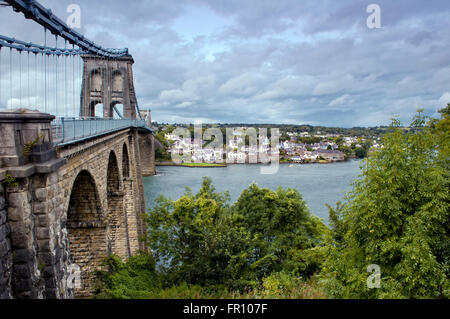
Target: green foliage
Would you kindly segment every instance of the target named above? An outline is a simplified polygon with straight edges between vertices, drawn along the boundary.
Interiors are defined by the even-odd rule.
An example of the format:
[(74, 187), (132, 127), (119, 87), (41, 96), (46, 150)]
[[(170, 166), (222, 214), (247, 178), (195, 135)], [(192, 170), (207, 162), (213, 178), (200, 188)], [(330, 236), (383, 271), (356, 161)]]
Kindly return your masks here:
[(243, 290), (258, 286), (263, 278), (275, 271), (284, 270), (309, 276), (319, 268), (324, 256), (314, 249), (323, 242), (326, 226), (317, 218), (312, 216), (298, 191), (290, 189), (284, 190), (280, 188), (275, 192), (268, 189), (260, 189), (254, 184), (244, 191), (236, 203), (230, 208), (228, 194), (216, 193), (210, 179), (205, 178), (198, 194), (194, 195), (188, 190), (185, 195), (175, 202), (160, 196), (157, 206), (147, 215), (147, 222), (149, 226), (148, 241), (163, 276), (163, 284), (168, 287), (185, 282), (189, 285), (199, 285), (209, 287), (222, 285), (232, 290)]
[[(429, 125), (425, 125), (425, 119), (419, 112), (412, 124), (414, 130), (407, 132), (398, 128), (399, 122), (393, 123), (390, 133), (386, 134), (383, 139), (384, 148), (375, 152), (373, 157), (366, 160), (362, 175), (356, 183), (345, 204), (336, 210), (330, 210), (330, 221), (332, 228), (333, 239), (328, 248), (328, 258), (323, 269), (323, 277), (328, 291), (332, 297), (347, 298), (449, 298), (449, 263), (450, 249), (449, 228), (450, 222), (449, 209), (448, 167), (444, 166), (440, 156), (443, 148), (437, 148), (439, 144), (439, 134)], [(365, 271), (369, 264), (378, 264), (381, 269), (381, 289), (369, 289), (365, 283), (369, 274)], [(438, 132), (445, 125), (441, 123), (433, 125)]]
[(321, 140), (321, 138), (317, 136), (314, 136), (310, 137), (299, 137), (298, 136), (297, 141), (301, 143), (310, 144), (319, 143)]
[(167, 125), (164, 130), (156, 132), (155, 135), (156, 139), (161, 143), (162, 147), (157, 147), (155, 150), (155, 158), (156, 160), (165, 161), (170, 161), (171, 159), (171, 154), (166, 151), (169, 147), (169, 145), (174, 141), (169, 141), (165, 138), (165, 134), (168, 134), (172, 132), (175, 128), (175, 126), (171, 125)]
[(7, 173), (5, 177), (5, 181), (7, 186), (10, 187), (18, 187), (19, 185), (19, 183), (17, 181), (11, 174)]
[(178, 284), (184, 281), (191, 285), (212, 285), (231, 282), (237, 275), (242, 273), (246, 265), (245, 259), (250, 248), (250, 240), (245, 230), (233, 225), (228, 204), (229, 197), (227, 193), (216, 193), (209, 179), (204, 179), (203, 184), (198, 194), (194, 195), (188, 189), (185, 195), (176, 201), (172, 201), (162, 197), (157, 200), (158, 204), (147, 216), (147, 222), (149, 226), (148, 241), (157, 262), (161, 264), (160, 269), (165, 279), (164, 281), (166, 285)]
[(340, 146), (339, 144), (338, 150), (344, 153), (345, 157), (346, 158), (347, 158), (353, 155), (353, 151), (350, 146), (348, 146), (341, 144)]
[(27, 156), (31, 154), (32, 149), (39, 141), (39, 135), (36, 139), (24, 145), (24, 150), (23, 152), (25, 156)]
[[(175, 201), (160, 197), (155, 208), (150, 210), (146, 218), (149, 228), (147, 240), (153, 254), (133, 257), (125, 263), (116, 257), (110, 257), (106, 265), (109, 271), (98, 271), (97, 297), (108, 298), (383, 298), (450, 298), (450, 263), (449, 164), (450, 104), (441, 111), (442, 120), (428, 120), (419, 112), (409, 129), (401, 128), (399, 121), (395, 119), (382, 141), (384, 147), (374, 151), (372, 156), (364, 160), (361, 174), (343, 203), (338, 202), (335, 207), (328, 206), (330, 230), (316, 217), (310, 214), (308, 207), (297, 190), (280, 188), (274, 191), (253, 184), (242, 192), (238, 200), (230, 206), (228, 193), (216, 193), (210, 179), (205, 178), (199, 192), (194, 195), (188, 188), (184, 196)], [(377, 289), (369, 288), (367, 266), (373, 264), (379, 265), (381, 270), (381, 287)], [(355, 146), (355, 154), (360, 149), (367, 152), (371, 145), (360, 140), (361, 148)], [(338, 137), (337, 144), (348, 151), (347, 155), (353, 155), (352, 147), (345, 147)]]
[(252, 184), (248, 189), (244, 190), (233, 207), (235, 214), (235, 223), (248, 230), (254, 240), (256, 256), (251, 268), (258, 279), (268, 275), (275, 271), (287, 270), (294, 273), (308, 276), (318, 269), (317, 267), (320, 262), (307, 258), (309, 251), (320, 245), (323, 241), (326, 228), (322, 221), (310, 214), (308, 207), (298, 191), (290, 188), (286, 189), (279, 188), (276, 192), (266, 188), (259, 188), (256, 184)]
[(356, 147), (354, 151), (355, 152), (355, 156), (359, 158), (365, 158), (367, 155), (367, 150), (361, 147)]
[(118, 257), (113, 255), (108, 257), (104, 260), (103, 267), (108, 270), (97, 270), (95, 274), (95, 298), (120, 299), (132, 299), (151, 298), (156, 292), (160, 290), (160, 284), (158, 276), (155, 269), (155, 263), (152, 257), (143, 251), (139, 254), (131, 257), (125, 263)]
[(331, 206), (327, 204), (327, 206), (329, 210), (329, 222), (331, 229), (332, 240), (333, 240), (336, 245), (341, 245), (344, 241), (344, 237), (347, 230), (346, 226), (343, 220), (342, 212), (343, 206), (341, 202), (337, 202), (336, 204), (336, 208), (332, 208)]
[(290, 140), (290, 136), (285, 133), (283, 133), (280, 137), (280, 139), (279, 137), (280, 142), (288, 141)]

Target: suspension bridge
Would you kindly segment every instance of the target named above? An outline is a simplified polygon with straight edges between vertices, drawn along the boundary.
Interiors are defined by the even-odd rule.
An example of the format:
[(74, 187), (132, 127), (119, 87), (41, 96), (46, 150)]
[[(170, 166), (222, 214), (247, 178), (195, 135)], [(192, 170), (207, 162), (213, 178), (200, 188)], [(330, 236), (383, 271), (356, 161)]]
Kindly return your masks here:
[[(0, 66), (5, 62), (10, 65), (8, 70), (0, 70), (0, 76), (10, 76), (6, 81), (0, 81), (0, 102), (7, 98), (6, 108), (30, 108), (55, 115), (56, 119), (53, 124), (54, 140), (56, 144), (74, 141), (107, 131), (120, 129), (126, 126), (137, 126), (151, 130), (147, 122), (143, 118), (139, 108), (134, 90), (131, 67), (133, 60), (127, 49), (111, 49), (101, 47), (70, 28), (50, 11), (35, 1), (14, 1), (8, 0), (3, 3), (9, 5), (15, 12), (23, 14), (25, 18), (33, 20), (42, 26), (42, 45), (16, 39), (0, 34)], [(49, 46), (49, 42), (52, 37), (54, 46)], [(103, 109), (99, 113), (97, 104)], [(18, 66), (18, 74), (13, 75)], [(123, 107), (119, 110), (118, 105)]]
[(0, 16), (21, 15), (43, 30), (41, 43), (19, 40), (8, 34), (0, 36), (0, 298), (61, 298), (88, 297), (92, 292), (93, 271), (100, 267), (102, 258), (112, 253), (126, 259), (146, 247), (141, 238), (147, 229), (141, 215), (146, 209), (143, 185), (143, 176), (155, 174), (154, 153), (154, 139), (150, 113), (139, 109), (133, 79), (133, 58), (127, 49), (113, 49), (100, 46), (69, 27), (50, 10), (34, 0), (8, 0), (0, 2)]

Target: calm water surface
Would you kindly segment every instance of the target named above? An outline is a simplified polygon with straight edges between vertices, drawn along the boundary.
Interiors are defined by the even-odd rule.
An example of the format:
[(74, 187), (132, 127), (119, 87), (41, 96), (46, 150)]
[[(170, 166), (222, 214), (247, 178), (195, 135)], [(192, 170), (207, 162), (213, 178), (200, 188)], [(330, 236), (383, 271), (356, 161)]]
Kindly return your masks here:
[(260, 175), (260, 165), (232, 165), (222, 168), (196, 168), (161, 166), (157, 166), (157, 176), (144, 177), (144, 185), (147, 207), (154, 207), (157, 196), (162, 195), (175, 200), (184, 194), (186, 186), (190, 187), (194, 194), (199, 190), (204, 176), (210, 177), (217, 191), (221, 192), (229, 190), (232, 202), (236, 201), (242, 191), (254, 182), (260, 187), (265, 187), (276, 190), (278, 186), (295, 188), (300, 192), (307, 203), (312, 213), (327, 221), (328, 215), (327, 203), (334, 206), (337, 201), (342, 201), (345, 193), (351, 190), (351, 182), (360, 172), (359, 166), (362, 161), (354, 160), (330, 164), (315, 164), (295, 165), (284, 164), (280, 165), (278, 173), (273, 175)]

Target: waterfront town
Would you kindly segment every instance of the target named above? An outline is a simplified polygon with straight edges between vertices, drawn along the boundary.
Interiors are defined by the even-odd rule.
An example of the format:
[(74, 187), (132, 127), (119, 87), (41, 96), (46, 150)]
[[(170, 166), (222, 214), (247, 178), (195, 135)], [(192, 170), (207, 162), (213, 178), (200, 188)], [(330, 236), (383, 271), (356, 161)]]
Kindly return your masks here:
[(261, 163), (270, 156), (279, 155), (280, 163), (327, 163), (343, 161), (349, 158), (364, 158), (373, 150), (380, 147), (380, 137), (371, 137), (344, 136), (337, 134), (327, 134), (304, 132), (284, 132), (276, 145), (272, 145), (269, 137), (265, 136), (259, 137), (257, 143), (249, 143), (249, 139), (245, 128), (237, 128), (232, 130), (232, 136), (227, 138), (222, 147), (211, 147), (206, 143), (192, 138), (179, 136), (170, 131), (159, 135), (161, 144), (168, 146), (165, 152), (167, 160), (175, 154), (191, 154), (191, 163)]

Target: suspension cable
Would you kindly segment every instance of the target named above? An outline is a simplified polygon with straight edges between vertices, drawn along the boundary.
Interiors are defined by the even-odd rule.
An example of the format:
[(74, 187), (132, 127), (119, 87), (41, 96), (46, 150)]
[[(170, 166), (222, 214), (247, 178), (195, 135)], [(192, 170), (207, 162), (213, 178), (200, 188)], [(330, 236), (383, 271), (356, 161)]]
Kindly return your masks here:
[(21, 51), (19, 51), (19, 65), (20, 69), (19, 74), (19, 108), (23, 107), (22, 106), (22, 66)]
[[(58, 63), (59, 57), (57, 54), (55, 57), (55, 96), (55, 115), (58, 116)], [(55, 39), (56, 47), (58, 46), (58, 37), (59, 36), (55, 35)]]
[(27, 99), (28, 103), (28, 107), (32, 106), (31, 105), (30, 100), (30, 60), (29, 58), (30, 52), (27, 52), (27, 84), (28, 93), (27, 94), (28, 98)]
[[(45, 77), (44, 84), (44, 99), (45, 107), (44, 107), (46, 114), (47, 112), (47, 54), (43, 54), (44, 62), (45, 63), (44, 70)], [(48, 29), (44, 28), (44, 46), (47, 46), (47, 30)]]
[(37, 87), (38, 75), (38, 64), (37, 53), (35, 53), (35, 90), (34, 94), (36, 95), (35, 98), (35, 103), (37, 107), (39, 106), (38, 95)]
[(1, 52), (2, 47), (0, 45), (0, 107), (2, 103), (2, 83), (1, 79), (2, 73), (2, 50)]
[(11, 108), (13, 108), (13, 102), (12, 85), (12, 48), (10, 48), (10, 98)]

